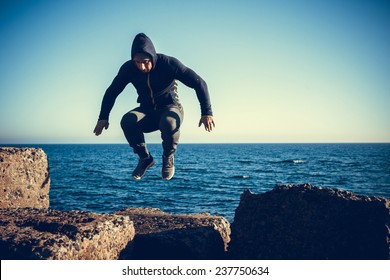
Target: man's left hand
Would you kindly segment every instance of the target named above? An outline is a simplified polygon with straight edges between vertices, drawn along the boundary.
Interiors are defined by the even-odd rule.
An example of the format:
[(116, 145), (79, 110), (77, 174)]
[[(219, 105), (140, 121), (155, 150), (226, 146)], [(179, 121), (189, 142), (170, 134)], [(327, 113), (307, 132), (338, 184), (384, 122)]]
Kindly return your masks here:
[(211, 132), (212, 130), (215, 126), (214, 119), (213, 121), (213, 116), (209, 115), (204, 115), (206, 116), (202, 116), (199, 122), (198, 128), (199, 127), (203, 124), (205, 128), (206, 131)]

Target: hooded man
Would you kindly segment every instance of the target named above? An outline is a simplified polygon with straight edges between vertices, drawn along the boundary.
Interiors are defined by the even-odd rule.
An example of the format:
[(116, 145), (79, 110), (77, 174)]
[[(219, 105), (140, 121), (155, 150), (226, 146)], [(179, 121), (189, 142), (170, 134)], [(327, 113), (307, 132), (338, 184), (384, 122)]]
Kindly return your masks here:
[(140, 105), (124, 115), (121, 121), (121, 126), (128, 143), (139, 157), (138, 164), (132, 174), (133, 179), (139, 180), (145, 175), (147, 170), (154, 165), (154, 159), (148, 150), (145, 142), (144, 133), (160, 130), (162, 139), (163, 155), (162, 178), (169, 181), (174, 175), (174, 156), (180, 136), (180, 127), (183, 121), (184, 113), (178, 97), (176, 80), (195, 90), (201, 109), (201, 118), (198, 126), (204, 125), (206, 131), (211, 131), (215, 127), (208, 90), (205, 81), (191, 69), (183, 65), (178, 59), (156, 52), (152, 41), (145, 34), (141, 33), (135, 36), (132, 46), (131, 53), (132, 59), (123, 64), (113, 81), (104, 94), (98, 121), (94, 130), (96, 137), (102, 133), (103, 128), (107, 129), (109, 125), (109, 115), (117, 97), (130, 82), (136, 89), (138, 96), (137, 101)]

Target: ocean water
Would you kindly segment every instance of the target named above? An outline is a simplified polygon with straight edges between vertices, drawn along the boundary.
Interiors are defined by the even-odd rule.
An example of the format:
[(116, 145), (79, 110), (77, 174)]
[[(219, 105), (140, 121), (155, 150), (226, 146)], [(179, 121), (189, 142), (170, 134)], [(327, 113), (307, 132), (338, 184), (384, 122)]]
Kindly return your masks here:
[(229, 221), (233, 221), (234, 212), (239, 202), (240, 194), (247, 188), (256, 193), (262, 193), (270, 190), (277, 184), (296, 184), (309, 183), (319, 186), (341, 189), (364, 195), (390, 197), (390, 144), (180, 144), (175, 157), (176, 174), (172, 181), (164, 181), (160, 178), (162, 149), (160, 144), (152, 144), (148, 147), (157, 162), (141, 181), (132, 181), (131, 174), (138, 161), (127, 144), (102, 144), (94, 145), (84, 144), (82, 145), (32, 145), (41, 148), (48, 154), (51, 180), (50, 199), (50, 208), (60, 210), (69, 210), (74, 209), (107, 213), (127, 207), (154, 207), (170, 213), (194, 213), (205, 212), (225, 216)]

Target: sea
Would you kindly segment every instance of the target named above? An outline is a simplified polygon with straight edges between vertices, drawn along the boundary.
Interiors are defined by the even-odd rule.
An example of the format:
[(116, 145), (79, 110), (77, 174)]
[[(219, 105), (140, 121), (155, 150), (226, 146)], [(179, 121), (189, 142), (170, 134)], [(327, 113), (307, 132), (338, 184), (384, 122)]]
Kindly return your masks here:
[(42, 148), (48, 156), (51, 180), (50, 193), (50, 208), (63, 211), (70, 210), (80, 210), (101, 213), (108, 213), (129, 207), (146, 207), (157, 208), (169, 213), (194, 213), (207, 212), (211, 214), (225, 216), (231, 223), (234, 219), (234, 213), (239, 203), (240, 196), (246, 188), (257, 194), (272, 190), (278, 184), (298, 184), (309, 183), (316, 186), (346, 190), (357, 194), (390, 198), (390, 143), (360, 144), (341, 144), (179, 144), (175, 159), (176, 172), (173, 180), (167, 181), (161, 180), (162, 151), (161, 144), (150, 144), (148, 147), (156, 162), (141, 181), (132, 180), (131, 174), (137, 163), (138, 159), (127, 144), (65, 144), (21, 145), (17, 146)]

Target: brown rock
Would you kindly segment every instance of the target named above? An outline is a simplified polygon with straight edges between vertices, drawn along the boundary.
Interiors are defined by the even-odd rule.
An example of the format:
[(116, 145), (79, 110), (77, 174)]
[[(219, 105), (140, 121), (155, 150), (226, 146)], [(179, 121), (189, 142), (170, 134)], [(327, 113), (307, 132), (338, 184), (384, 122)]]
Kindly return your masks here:
[(0, 147), (0, 208), (21, 208), (25, 207), (42, 208), (47, 209), (49, 206), (49, 192), (50, 182), (48, 162), (47, 156), (42, 149), (25, 148)]
[(340, 190), (317, 187), (306, 184), (304, 185), (284, 185), (276, 186), (272, 191), (261, 194), (253, 194), (248, 191), (243, 193), (232, 224), (232, 232), (229, 250), (233, 259), (370, 259), (390, 259), (390, 201), (384, 198), (363, 196)]
[(133, 224), (128, 217), (106, 214), (97, 214), (88, 212), (76, 211), (60, 212), (60, 211), (41, 209), (26, 208), (22, 209), (0, 209), (0, 259), (37, 259), (60, 260), (75, 260), (118, 259), (120, 253), (134, 237), (134, 229)]
[(230, 224), (225, 218), (218, 216), (213, 216), (207, 213), (195, 214), (170, 214), (163, 212), (158, 209), (144, 208), (129, 208), (115, 212), (115, 214), (128, 216), (134, 223), (136, 235), (133, 243), (124, 250), (121, 255), (121, 259), (220, 259), (225, 257), (227, 245), (230, 240)]

